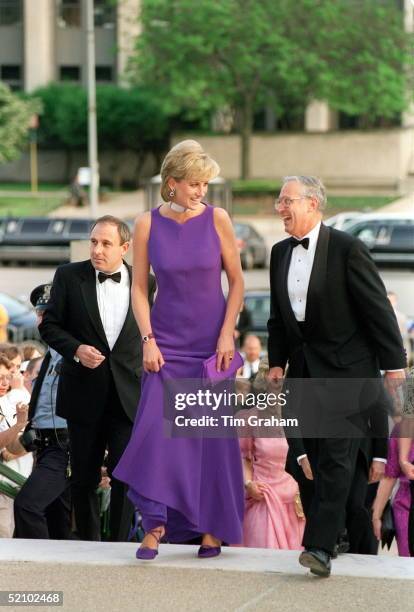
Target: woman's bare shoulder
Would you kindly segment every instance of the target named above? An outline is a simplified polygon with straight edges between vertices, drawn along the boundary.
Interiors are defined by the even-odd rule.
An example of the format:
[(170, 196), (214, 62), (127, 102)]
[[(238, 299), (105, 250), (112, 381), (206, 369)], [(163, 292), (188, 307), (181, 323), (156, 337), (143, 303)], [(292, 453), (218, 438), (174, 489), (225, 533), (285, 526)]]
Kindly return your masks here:
[(134, 236), (137, 237), (137, 236), (141, 239), (150, 237), (149, 236), (151, 225), (151, 211), (146, 211), (136, 217), (134, 227)]

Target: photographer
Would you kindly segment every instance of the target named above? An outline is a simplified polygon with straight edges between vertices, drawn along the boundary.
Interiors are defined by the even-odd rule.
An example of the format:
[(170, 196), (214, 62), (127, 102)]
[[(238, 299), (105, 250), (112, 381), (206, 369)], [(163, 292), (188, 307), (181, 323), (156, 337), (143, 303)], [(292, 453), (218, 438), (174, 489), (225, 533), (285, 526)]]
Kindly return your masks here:
[[(69, 447), (66, 420), (57, 416), (55, 409), (61, 357), (55, 350), (48, 349), (33, 388), (29, 408), (29, 422), (20, 441), (26, 450), (34, 451), (36, 455), (36, 466), (15, 499), (15, 537), (30, 539), (66, 539), (70, 538), (71, 516), (71, 509), (69, 485)], [(40, 323), (49, 300), (51, 284), (37, 286), (31, 293), (30, 300), (36, 311)]]

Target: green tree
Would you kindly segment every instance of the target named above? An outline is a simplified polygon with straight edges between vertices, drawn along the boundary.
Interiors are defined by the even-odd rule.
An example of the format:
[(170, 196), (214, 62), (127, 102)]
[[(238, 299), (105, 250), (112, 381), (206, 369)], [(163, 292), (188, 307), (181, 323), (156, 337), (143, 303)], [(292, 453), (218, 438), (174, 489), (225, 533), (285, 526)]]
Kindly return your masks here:
[(73, 84), (65, 84), (51, 83), (50, 85), (37, 89), (33, 95), (42, 101), (43, 111), (40, 118), (39, 135), (39, 145), (44, 148), (50, 148), (63, 149), (66, 154), (66, 169), (65, 173), (68, 181), (72, 178), (70, 172), (74, 151), (85, 150), (87, 146), (87, 98), (86, 91), (80, 86)]
[(109, 85), (105, 85), (97, 88), (97, 113), (99, 148), (113, 151), (113, 179), (114, 187), (120, 189), (123, 178), (123, 170), (122, 155), (123, 151), (129, 151), (135, 155), (136, 163), (135, 177), (139, 177), (139, 168), (148, 153), (158, 157), (161, 151), (165, 150), (168, 138), (169, 123), (160, 103), (154, 98), (150, 92), (142, 88), (127, 89)]
[(245, 178), (249, 175), (249, 146), (255, 111), (269, 104), (277, 110), (283, 100), (303, 101), (303, 106), (313, 98), (327, 100), (335, 109), (368, 114), (372, 118), (380, 115), (389, 116), (401, 111), (407, 102), (404, 92), (408, 54), (407, 38), (403, 32), (402, 14), (395, 3), (385, 0), (291, 0), (222, 0), (218, 2), (206, 0), (143, 0), (141, 14), (142, 32), (137, 41), (135, 54), (130, 65), (131, 78), (136, 82), (150, 85), (170, 115), (184, 111), (189, 119), (196, 118), (230, 106), (238, 116), (242, 145), (241, 175)]
[(32, 100), (28, 101), (20, 98), (17, 94), (12, 93), (9, 87), (0, 81), (0, 163), (11, 161), (19, 157), (26, 146), (28, 141), (29, 123), (30, 118), (34, 113), (38, 113), (41, 108), (38, 100)]
[[(114, 85), (105, 85), (97, 88), (97, 109), (98, 149), (113, 151), (113, 174), (115, 187), (121, 187), (123, 169), (121, 157), (122, 152), (129, 150), (135, 153), (138, 167), (148, 152), (157, 155), (160, 149), (165, 147), (168, 131), (168, 122), (160, 104), (149, 92), (142, 88), (125, 89)], [(73, 152), (87, 149), (87, 94), (82, 86), (71, 84), (51, 84), (33, 93), (43, 101), (43, 112), (40, 123), (39, 136), (40, 145), (46, 148), (62, 148), (67, 153), (67, 165), (66, 174), (69, 181)]]

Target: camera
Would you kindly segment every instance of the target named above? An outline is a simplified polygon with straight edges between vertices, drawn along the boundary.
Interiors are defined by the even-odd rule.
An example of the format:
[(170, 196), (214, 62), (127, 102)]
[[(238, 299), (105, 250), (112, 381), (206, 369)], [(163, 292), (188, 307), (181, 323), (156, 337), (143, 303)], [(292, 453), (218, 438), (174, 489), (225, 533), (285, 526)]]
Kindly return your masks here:
[(27, 452), (35, 452), (39, 450), (41, 446), (42, 442), (41, 438), (39, 437), (38, 432), (34, 429), (27, 429), (22, 435), (19, 439), (20, 443)]

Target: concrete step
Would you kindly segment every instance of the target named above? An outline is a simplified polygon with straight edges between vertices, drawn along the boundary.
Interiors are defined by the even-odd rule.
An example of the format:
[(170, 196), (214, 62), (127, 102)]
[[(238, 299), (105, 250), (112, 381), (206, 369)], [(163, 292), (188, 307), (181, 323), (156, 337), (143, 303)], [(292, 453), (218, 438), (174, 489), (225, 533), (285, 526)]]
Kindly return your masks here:
[(161, 545), (159, 556), (152, 562), (136, 561), (135, 556), (136, 544), (65, 541), (0, 540), (0, 590), (58, 590), (64, 593), (64, 610), (91, 610), (126, 611), (139, 609), (164, 611), (203, 610), (273, 610), (311, 612), (390, 610), (406, 612), (412, 608), (414, 588), (414, 560), (392, 556), (343, 555), (333, 562), (332, 576), (327, 580), (312, 576), (298, 564), (298, 552), (263, 549), (224, 548), (221, 557), (202, 561), (196, 558), (197, 547), (180, 545)]

